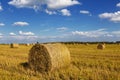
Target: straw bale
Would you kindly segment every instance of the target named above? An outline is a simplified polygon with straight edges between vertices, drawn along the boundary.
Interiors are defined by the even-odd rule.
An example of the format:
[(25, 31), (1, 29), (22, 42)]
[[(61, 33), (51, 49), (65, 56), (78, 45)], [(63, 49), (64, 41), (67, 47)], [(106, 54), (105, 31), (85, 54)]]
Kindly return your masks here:
[(53, 70), (61, 68), (66, 67), (70, 64), (70, 55), (69, 51), (65, 45), (64, 44), (60, 44), (58, 43), (56, 44), (35, 44), (31, 49), (29, 53), (28, 63), (29, 63), (31, 69), (36, 70), (34, 71), (45, 72), (53, 71)]
[(105, 44), (98, 44), (97, 47), (97, 49), (105, 49)]
[(18, 48), (19, 46), (19, 44), (15, 43), (11, 43), (10, 46), (10, 48)]
[(29, 42), (28, 44), (27, 42), (26, 46), (30, 46)]

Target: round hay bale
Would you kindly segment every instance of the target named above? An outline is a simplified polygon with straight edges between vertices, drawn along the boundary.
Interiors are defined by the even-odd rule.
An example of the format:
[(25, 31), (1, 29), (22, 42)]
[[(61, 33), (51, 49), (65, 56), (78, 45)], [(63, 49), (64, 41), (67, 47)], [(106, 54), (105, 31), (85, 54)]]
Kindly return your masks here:
[(27, 42), (26, 46), (30, 46), (29, 42), (28, 44)]
[(117, 43), (117, 45), (120, 45), (120, 43)]
[(104, 49), (105, 48), (105, 44), (98, 44), (97, 47), (97, 49)]
[(87, 46), (90, 44), (86, 43), (84, 44)]
[(35, 43), (31, 43), (30, 45), (35, 45)]
[(11, 43), (10, 46), (10, 48), (18, 48), (19, 46), (19, 44), (15, 43)]
[(45, 72), (54, 71), (52, 70), (58, 69), (60, 68), (69, 66), (70, 62), (70, 55), (69, 51), (65, 45), (61, 44), (57, 44), (59, 43), (55, 44), (35, 44), (31, 49), (29, 53), (28, 62), (30, 66), (30, 68), (34, 70), (34, 71)]

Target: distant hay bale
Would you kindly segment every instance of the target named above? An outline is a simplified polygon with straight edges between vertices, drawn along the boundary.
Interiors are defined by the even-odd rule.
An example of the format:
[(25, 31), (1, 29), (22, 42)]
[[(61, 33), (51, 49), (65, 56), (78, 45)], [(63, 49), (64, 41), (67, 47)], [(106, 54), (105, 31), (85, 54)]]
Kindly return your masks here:
[(35, 43), (31, 43), (30, 45), (35, 45)]
[(10, 46), (10, 48), (18, 48), (19, 46), (19, 44), (15, 43), (11, 43)]
[(87, 46), (90, 44), (86, 43), (84, 44)]
[(117, 45), (120, 45), (120, 43), (117, 43)]
[(56, 69), (59, 69), (60, 68), (69, 66), (70, 62), (70, 55), (69, 51), (65, 45), (57, 43), (58, 44), (35, 44), (31, 49), (29, 53), (28, 62), (30, 66), (30, 68), (36, 71), (43, 72), (47, 72), (52, 71)]
[(98, 44), (97, 47), (97, 49), (105, 49), (105, 44)]
[(30, 46), (29, 42), (28, 44), (27, 42), (26, 46)]

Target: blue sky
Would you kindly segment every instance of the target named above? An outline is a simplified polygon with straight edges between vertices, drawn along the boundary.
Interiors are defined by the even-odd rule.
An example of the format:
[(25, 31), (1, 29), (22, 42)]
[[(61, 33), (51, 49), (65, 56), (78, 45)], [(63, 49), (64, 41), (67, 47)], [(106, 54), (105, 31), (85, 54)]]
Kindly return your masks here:
[(0, 0), (0, 43), (4, 43), (19, 42), (19, 43), (26, 42), (35, 42), (37, 41), (42, 42), (61, 41), (116, 41), (120, 40), (120, 0)]

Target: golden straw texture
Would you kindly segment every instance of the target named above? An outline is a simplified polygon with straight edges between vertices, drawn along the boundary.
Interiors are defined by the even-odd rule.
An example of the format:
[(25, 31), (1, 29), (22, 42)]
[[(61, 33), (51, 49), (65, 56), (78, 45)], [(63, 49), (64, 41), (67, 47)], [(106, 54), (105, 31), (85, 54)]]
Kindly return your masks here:
[(70, 63), (70, 55), (69, 51), (65, 45), (57, 43), (58, 44), (37, 44), (32, 47), (29, 54), (29, 58), (28, 61), (31, 68), (36, 71), (43, 72), (53, 71), (53, 70), (68, 66)]

